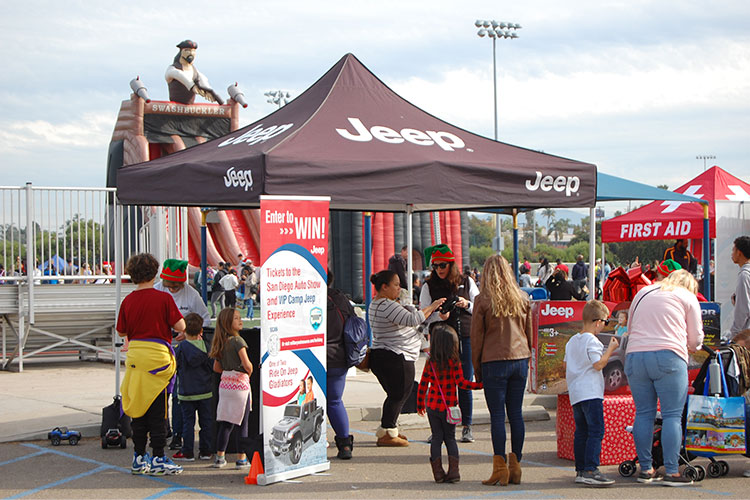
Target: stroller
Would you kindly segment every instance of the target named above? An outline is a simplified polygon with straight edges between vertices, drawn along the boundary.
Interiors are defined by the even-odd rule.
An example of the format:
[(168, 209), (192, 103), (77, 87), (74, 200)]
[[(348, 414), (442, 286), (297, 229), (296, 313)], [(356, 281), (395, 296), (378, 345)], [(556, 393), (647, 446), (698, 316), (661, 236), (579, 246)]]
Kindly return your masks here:
[[(705, 468), (700, 465), (692, 466), (689, 462), (696, 457), (685, 450), (683, 439), (678, 458), (678, 463), (680, 466), (685, 465), (684, 475), (694, 481), (702, 481), (705, 477), (707, 472)], [(654, 470), (664, 465), (662, 443), (661, 445), (662, 419), (660, 412), (657, 412), (654, 424), (654, 429), (652, 443), (652, 463)], [(636, 455), (633, 459), (624, 461), (619, 464), (618, 471), (622, 477), (632, 477), (636, 472), (638, 459)], [(625, 429), (632, 434), (633, 426), (631, 425)], [(725, 469), (728, 471), (728, 464)]]
[[(691, 465), (690, 462), (699, 456), (686, 450), (684, 438), (685, 434), (687, 414), (687, 402), (682, 417), (683, 437), (679, 455), (679, 465), (685, 465), (684, 475), (695, 481), (702, 481), (707, 475), (712, 478), (724, 476), (729, 472), (729, 464), (724, 460), (716, 460), (713, 455), (702, 455), (711, 461), (705, 468), (701, 465)], [(720, 360), (721, 370), (725, 375), (732, 365), (734, 352), (731, 348), (723, 347), (715, 350), (704, 344), (703, 349), (710, 355), (701, 367), (695, 380), (692, 385), (695, 394), (702, 394), (709, 366), (713, 360)], [(661, 416), (657, 413), (652, 444), (653, 467), (657, 468), (663, 465), (663, 452), (661, 444), (661, 429), (662, 421)], [(635, 474), (636, 470), (637, 457), (632, 460), (623, 461), (619, 466), (619, 474), (624, 477), (629, 477)], [(739, 396), (741, 391), (735, 378), (726, 375), (729, 396)], [(628, 431), (632, 433), (632, 426), (628, 426)]]

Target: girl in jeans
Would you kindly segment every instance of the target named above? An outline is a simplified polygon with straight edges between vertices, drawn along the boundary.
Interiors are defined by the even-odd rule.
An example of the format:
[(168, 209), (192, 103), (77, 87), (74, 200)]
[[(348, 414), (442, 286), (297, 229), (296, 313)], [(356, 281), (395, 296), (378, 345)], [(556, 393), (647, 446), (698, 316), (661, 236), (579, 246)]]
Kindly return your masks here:
[(415, 329), (419, 325), (444, 302), (446, 298), (440, 298), (419, 312), (411, 305), (405, 307), (398, 302), (401, 288), (398, 273), (390, 270), (383, 270), (371, 276), (370, 280), (376, 290), (376, 295), (369, 307), (368, 313), (373, 336), (370, 357), (370, 367), (387, 395), (383, 405), (381, 425), (376, 433), (378, 446), (408, 446), (408, 440), (398, 432), (397, 420), (402, 408), (412, 389), (415, 376), (415, 362), (418, 358), (423, 335)]
[[(649, 483), (660, 479), (665, 486), (680, 486), (692, 484), (691, 480), (681, 475), (678, 468), (679, 451), (682, 438), (681, 419), (687, 396), (688, 378), (687, 364), (689, 352), (696, 352), (703, 340), (702, 315), (696, 295), (698, 282), (684, 269), (673, 272), (661, 282), (641, 289), (633, 299), (629, 312), (628, 338), (625, 369), (636, 408), (633, 435), (641, 471), (637, 480), (642, 483)], [(663, 422), (662, 427), (662, 447), (666, 474), (663, 479), (657, 476), (652, 463), (652, 441), (654, 421), (657, 409), (657, 398), (660, 404)]]
[[(433, 329), (430, 339), (430, 359), (425, 365), (419, 385), (417, 400), (417, 409), (419, 416), (427, 414), (432, 434), (430, 445), (430, 461), (435, 482), (445, 482), (454, 483), (460, 481), (458, 447), (456, 443), (455, 432), (456, 424), (447, 421), (447, 408), (457, 405), (457, 388), (468, 390), (481, 389), (482, 383), (467, 381), (464, 377), (458, 350), (458, 336), (453, 328), (443, 323)], [(448, 455), (449, 467), (447, 476), (442, 466), (441, 449), (444, 441)]]
[[(520, 290), (507, 260), (499, 255), (492, 255), (485, 262), (481, 282), (480, 294), (474, 304), (471, 334), (472, 356), (476, 378), (484, 384), (485, 399), (490, 413), (493, 450), (493, 470), (491, 476), (482, 483), (488, 485), (500, 484), (504, 486), (510, 482), (519, 485), (521, 478), (520, 464), (525, 433), (525, 429), (521, 411), (528, 372), (528, 362), (531, 352), (533, 331), (531, 311), (528, 296)], [(505, 447), (506, 442), (505, 421), (506, 409), (510, 424), (512, 452), (506, 458)]]

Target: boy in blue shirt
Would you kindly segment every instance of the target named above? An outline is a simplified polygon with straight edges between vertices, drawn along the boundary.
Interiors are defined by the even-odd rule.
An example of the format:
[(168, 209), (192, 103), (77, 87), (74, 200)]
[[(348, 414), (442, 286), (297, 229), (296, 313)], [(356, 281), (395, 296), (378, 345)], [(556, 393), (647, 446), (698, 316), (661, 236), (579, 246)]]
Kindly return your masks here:
[(178, 397), (183, 416), (183, 441), (181, 450), (172, 457), (176, 460), (187, 461), (194, 461), (195, 419), (196, 412), (198, 413), (199, 427), (199, 459), (204, 460), (210, 460), (212, 447), (212, 437), (213, 418), (211, 409), (213, 361), (207, 354), (209, 349), (202, 337), (203, 318), (195, 312), (185, 315), (186, 329), (186, 338), (176, 347), (177, 374), (179, 381)]
[(617, 338), (613, 336), (606, 350), (601, 342), (596, 337), (609, 322), (609, 311), (605, 304), (596, 300), (586, 302), (582, 313), (583, 330), (568, 341), (564, 358), (568, 391), (575, 419), (574, 449), (576, 473), (575, 483), (601, 487), (611, 485), (615, 482), (603, 475), (598, 469), (600, 461), (601, 445), (605, 429), (603, 411), (604, 381), (602, 370), (606, 365), (612, 353), (619, 345)]

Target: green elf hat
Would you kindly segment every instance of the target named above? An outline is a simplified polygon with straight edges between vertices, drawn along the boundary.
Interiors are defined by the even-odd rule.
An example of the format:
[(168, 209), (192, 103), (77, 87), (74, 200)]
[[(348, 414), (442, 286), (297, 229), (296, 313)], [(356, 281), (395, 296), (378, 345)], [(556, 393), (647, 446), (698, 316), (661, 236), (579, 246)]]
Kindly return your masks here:
[(455, 262), (455, 256), (451, 249), (445, 244), (440, 244), (431, 246), (424, 249), (425, 263), (429, 266), (433, 260), (440, 260), (448, 262)]
[(681, 265), (672, 259), (667, 259), (658, 265), (657, 268), (658, 273), (665, 277), (669, 275), (671, 272), (682, 269)]
[(187, 282), (187, 273), (186, 273), (188, 262), (183, 260), (173, 259), (166, 259), (163, 264), (162, 271), (160, 275), (160, 279), (177, 282)]

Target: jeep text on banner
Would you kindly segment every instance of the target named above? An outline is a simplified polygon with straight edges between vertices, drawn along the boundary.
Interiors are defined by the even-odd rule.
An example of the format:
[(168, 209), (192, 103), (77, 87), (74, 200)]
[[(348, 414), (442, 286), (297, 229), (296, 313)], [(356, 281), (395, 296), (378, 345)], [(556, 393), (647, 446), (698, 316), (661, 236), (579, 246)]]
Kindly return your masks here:
[(258, 484), (267, 484), (329, 469), (326, 453), (326, 344), (327, 266), (329, 203), (328, 197), (288, 197), (262, 196), (260, 208), (261, 258), (261, 360), (262, 420), (264, 443), (264, 474), (258, 477)]

